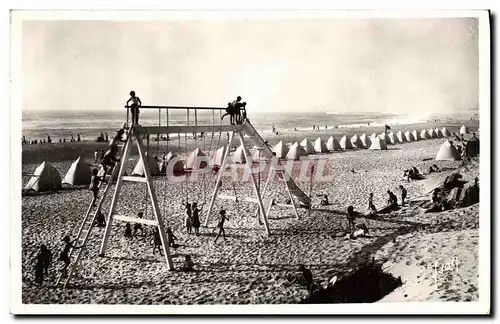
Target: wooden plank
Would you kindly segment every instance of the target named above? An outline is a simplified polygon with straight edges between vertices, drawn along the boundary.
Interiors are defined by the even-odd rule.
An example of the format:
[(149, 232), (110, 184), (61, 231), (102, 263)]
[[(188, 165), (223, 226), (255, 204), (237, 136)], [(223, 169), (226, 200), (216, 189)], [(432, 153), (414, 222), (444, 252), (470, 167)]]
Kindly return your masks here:
[(243, 125), (200, 125), (198, 126), (146, 126), (148, 127), (141, 126), (137, 126), (136, 129), (137, 132), (143, 134), (158, 134), (185, 133), (187, 134), (204, 132), (205, 133), (211, 133), (228, 132), (239, 131)]
[(122, 215), (115, 215), (112, 217), (116, 220), (125, 221), (123, 222), (137, 223), (154, 226), (157, 226), (158, 224), (159, 223), (155, 220), (151, 220), (143, 219), (135, 217), (130, 217)]
[(146, 183), (146, 178), (137, 176), (123, 176), (122, 179), (123, 181), (134, 182)]

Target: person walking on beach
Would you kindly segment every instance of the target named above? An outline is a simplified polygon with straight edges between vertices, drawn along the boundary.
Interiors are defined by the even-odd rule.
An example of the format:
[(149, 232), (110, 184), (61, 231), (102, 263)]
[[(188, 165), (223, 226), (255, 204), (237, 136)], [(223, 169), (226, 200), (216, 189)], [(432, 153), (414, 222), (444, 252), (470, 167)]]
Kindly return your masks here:
[(99, 169), (95, 168), (93, 169), (92, 170), (92, 174), (89, 187), (93, 194), (92, 207), (96, 207), (96, 203), (98, 195), (100, 181), (101, 181), (100, 177), (98, 175), (98, 170)]
[[(133, 236), (135, 237), (138, 231), (140, 230), (142, 236), (144, 235), (143, 228), (141, 223), (135, 223), (134, 226)], [(138, 212), (138, 218), (141, 219), (143, 218), (143, 212)]]
[(128, 107), (130, 102), (131, 102), (130, 109), (131, 107), (132, 119), (132, 125), (139, 125), (139, 108), (142, 104), (140, 98), (136, 96), (135, 91), (131, 91), (130, 93), (130, 97), (126, 104)]
[(199, 215), (201, 211), (201, 209), (197, 207), (197, 202), (194, 202), (192, 206), (192, 226), (194, 229), (195, 235), (198, 236), (199, 236), (199, 229), (201, 225)]
[(166, 234), (169, 248), (170, 247), (175, 247), (175, 241), (177, 238), (173, 233), (171, 228), (169, 225), (166, 230)]
[(105, 135), (104, 138), (105, 142), (108, 142), (108, 134), (107, 133), (103, 134)]
[(40, 245), (40, 251), (38, 252), (36, 257), (35, 272), (35, 282), (39, 284), (43, 283), (44, 276), (48, 276), (48, 269), (52, 261), (52, 254), (45, 244)]
[(369, 200), (368, 204), (369, 214), (371, 215), (375, 215), (377, 212), (376, 208), (373, 202), (373, 193), (370, 193), (369, 196)]
[(125, 228), (124, 237), (128, 238), (132, 238), (132, 231), (130, 223), (127, 222), (125, 226)]
[(153, 256), (155, 253), (157, 247), (160, 254), (161, 255), (163, 255), (161, 251), (162, 243), (161, 244), (161, 239), (158, 228), (156, 227), (153, 233), (153, 238), (152, 242), (153, 248)]
[[(77, 142), (80, 142), (81, 140), (80, 134), (77, 134)], [(50, 138), (49, 137), (49, 139), (50, 139)]]
[(64, 265), (61, 271), (63, 276), (66, 277), (67, 275), (67, 269), (70, 264), (69, 254), (71, 249), (79, 249), (83, 246), (77, 246), (73, 244), (76, 240), (72, 241), (70, 240), (70, 236), (65, 236), (62, 241), (65, 243), (63, 250), (60, 255), (60, 259), (64, 264)]
[(226, 211), (222, 209), (220, 212), (220, 216), (219, 221), (217, 226), (219, 229), (219, 231), (214, 241), (215, 244), (222, 233), (224, 240), (226, 240), (225, 232), (224, 228), (224, 224), (226, 220), (229, 220), (227, 216), (226, 215)]
[(352, 206), (348, 206), (347, 211), (348, 230), (350, 233), (355, 227), (355, 216), (354, 207)]
[(96, 149), (94, 153), (94, 158), (96, 165), (98, 161), (99, 151)]
[(401, 206), (404, 206), (406, 197), (407, 197), (407, 190), (401, 185), (400, 184), (399, 188), (401, 191)]

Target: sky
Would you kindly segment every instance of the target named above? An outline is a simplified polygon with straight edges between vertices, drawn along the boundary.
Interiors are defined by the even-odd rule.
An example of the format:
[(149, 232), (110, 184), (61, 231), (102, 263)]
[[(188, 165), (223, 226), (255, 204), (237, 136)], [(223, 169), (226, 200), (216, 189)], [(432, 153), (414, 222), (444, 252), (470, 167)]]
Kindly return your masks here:
[(402, 114), (424, 114), (465, 112), (478, 107), (479, 93), (478, 21), (473, 18), (386, 19), (335, 19), (318, 20), (273, 20), (269, 19), (140, 21), (24, 21), (22, 27), (22, 103), (24, 111), (71, 110), (114, 110), (122, 108), (131, 89), (135, 91), (145, 105), (224, 106), (240, 94), (247, 103), (248, 111), (309, 112), (382, 112)]

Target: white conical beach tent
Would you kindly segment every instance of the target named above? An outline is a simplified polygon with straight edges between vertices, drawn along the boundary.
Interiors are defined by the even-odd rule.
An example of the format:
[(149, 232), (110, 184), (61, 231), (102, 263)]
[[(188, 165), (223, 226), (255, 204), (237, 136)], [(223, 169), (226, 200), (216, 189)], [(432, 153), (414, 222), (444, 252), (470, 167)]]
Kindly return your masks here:
[(409, 132), (411, 131), (406, 131), (404, 134), (404, 138), (405, 138), (407, 142), (411, 142), (415, 140), (412, 133)]
[(341, 150), (342, 148), (338, 141), (332, 136), (330, 136), (330, 137), (328, 140), (326, 145), (328, 150), (330, 151)]
[(441, 131), (441, 130), (436, 127), (434, 130), (435, 134), (436, 134), (437, 138), (442, 138), (444, 137)]
[(308, 154), (306, 150), (300, 145), (296, 142), (290, 147), (290, 149), (286, 156), (286, 159), (291, 160), (298, 160), (303, 156), (308, 156)]
[(260, 147), (259, 147), (255, 145), (252, 149), (251, 152), (253, 162), (256, 162), (262, 160), (267, 160), (267, 158), (263, 153)]
[(314, 148), (316, 153), (327, 153), (328, 151), (326, 144), (319, 136), (314, 143)]
[(412, 132), (412, 135), (415, 141), (416, 141), (420, 140), (420, 136), (416, 129), (415, 128)]
[(442, 133), (444, 137), (449, 137), (451, 136), (451, 132), (445, 127), (444, 126), (441, 130), (441, 134)]
[(398, 131), (396, 135), (399, 142), (404, 143), (402, 142), (406, 142), (406, 139), (405, 139), (403, 134), (401, 130), (399, 131)]
[(37, 192), (49, 191), (62, 188), (61, 177), (58, 171), (52, 165), (45, 161), (36, 168), (34, 172), (32, 177), (26, 185), (24, 189), (29, 190), (33, 190)]
[(377, 134), (376, 133), (372, 133), (369, 137), (372, 142), (377, 136)]
[(420, 138), (422, 139), (426, 139), (430, 138), (427, 130), (426, 129), (422, 129), (422, 131), (420, 133)]
[(355, 134), (356, 135), (352, 136), (350, 140), (352, 145), (354, 146), (352, 147), (359, 148), (363, 148), (363, 144), (358, 136)]
[(370, 138), (364, 132), (359, 138), (364, 148), (369, 148), (371, 146), (372, 142)]
[(208, 160), (205, 154), (198, 148), (197, 148), (192, 152), (191, 152), (187, 159), (185, 163), (185, 169), (195, 169), (193, 170), (206, 168), (208, 165)]
[(233, 154), (232, 160), (236, 163), (246, 163), (246, 160), (244, 152), (244, 146), (242, 145), (240, 145), (235, 151)]
[[(105, 174), (105, 170), (102, 165), (101, 163), (98, 167), (98, 175), (102, 180)], [(116, 172), (114, 178), (113, 176), (112, 182), (116, 181), (118, 178), (118, 172)], [(112, 172), (112, 170), (111, 168), (107, 176), (110, 176)]]
[(221, 166), (224, 153), (225, 147), (226, 146), (222, 146), (216, 151), (212, 160), (211, 163), (212, 166)]
[(378, 135), (380, 139), (382, 139), (385, 143), (386, 145), (393, 144), (390, 139), (387, 133), (383, 132), (379, 135)]
[(429, 138), (437, 138), (437, 136), (434, 131), (435, 130), (431, 128), (428, 130), (428, 134)]
[(340, 140), (339, 145), (340, 143), (341, 148), (345, 150), (349, 149), (353, 149), (352, 143), (351, 143), (350, 139), (347, 138), (345, 134)]
[(283, 141), (281, 141), (274, 146), (272, 151), (275, 153), (277, 158), (285, 158), (289, 150), (288, 146), (284, 145)]
[(464, 125), (462, 125), (459, 131), (459, 134), (464, 135), (462, 134), (467, 134), (469, 132), (468, 128)]
[(436, 160), (456, 161), (461, 159), (461, 158), (455, 146), (447, 140), (441, 146), (436, 156)]
[(385, 142), (386, 141), (382, 140), (378, 135), (374, 140), (369, 148), (371, 150), (387, 150), (387, 147)]
[(391, 131), (388, 135), (387, 133), (387, 138), (388, 138), (390, 143), (392, 144), (396, 144), (400, 142), (399, 141), (396, 135)]
[(86, 185), (90, 183), (91, 177), (91, 173), (90, 169), (88, 165), (84, 163), (82, 158), (78, 157), (77, 161), (74, 161), (66, 174), (62, 182), (64, 184), (75, 185)]
[(311, 142), (308, 141), (307, 138), (304, 138), (304, 139), (300, 144), (306, 151), (308, 154), (312, 154), (316, 153), (315, 149)]
[[(151, 175), (153, 176), (160, 175), (160, 168), (157, 160), (152, 157), (148, 156), (146, 151), (145, 155)], [(142, 159), (139, 159), (132, 173), (132, 175), (146, 176), (145, 175), (144, 167)]]

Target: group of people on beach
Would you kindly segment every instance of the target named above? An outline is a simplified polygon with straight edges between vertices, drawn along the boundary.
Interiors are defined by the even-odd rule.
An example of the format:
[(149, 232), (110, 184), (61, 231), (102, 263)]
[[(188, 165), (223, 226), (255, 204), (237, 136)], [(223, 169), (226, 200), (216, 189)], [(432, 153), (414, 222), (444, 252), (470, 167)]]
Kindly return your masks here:
[[(22, 136), (22, 145), (33, 145), (49, 143), (50, 145), (52, 142), (52, 138), (48, 134), (46, 139), (43, 138), (39, 139), (27, 140), (25, 136)], [(80, 142), (81, 140), (80, 134), (77, 134), (76, 140), (72, 134), (69, 136), (71, 136), (68, 142)], [(59, 143), (66, 143), (67, 141), (65, 137), (59, 139)]]

